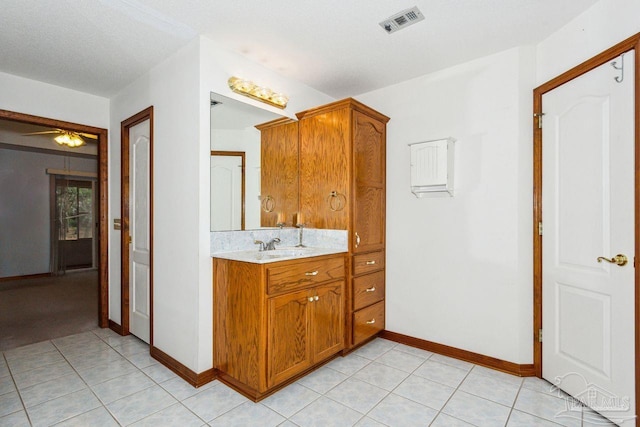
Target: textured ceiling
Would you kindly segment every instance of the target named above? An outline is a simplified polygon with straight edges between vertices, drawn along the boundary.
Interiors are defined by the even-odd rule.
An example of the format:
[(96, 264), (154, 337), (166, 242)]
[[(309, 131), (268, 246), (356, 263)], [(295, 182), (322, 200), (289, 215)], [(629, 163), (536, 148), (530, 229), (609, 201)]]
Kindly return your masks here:
[[(0, 18), (0, 70), (30, 78), (105, 96), (113, 94), (200, 33), (220, 44), (286, 76), (295, 79), (336, 98), (356, 95), (516, 46), (538, 42), (596, 2), (592, 0), (386, 0), (351, 1), (347, 0), (245, 0), (241, 1), (199, 0), (184, 1), (170, 0), (3, 0)], [(419, 7), (426, 20), (390, 35), (383, 31), (377, 22), (414, 5)]]

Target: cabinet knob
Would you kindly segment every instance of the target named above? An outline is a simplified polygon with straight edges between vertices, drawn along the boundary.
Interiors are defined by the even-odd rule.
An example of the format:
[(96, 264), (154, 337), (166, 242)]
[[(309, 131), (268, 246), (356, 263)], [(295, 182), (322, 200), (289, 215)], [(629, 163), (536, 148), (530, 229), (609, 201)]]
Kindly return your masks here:
[(376, 291), (376, 287), (374, 286), (371, 287), (366, 289), (365, 288), (365, 292), (374, 292)]
[(309, 302), (313, 302), (314, 301), (314, 297), (309, 297), (308, 300)]
[(376, 263), (376, 261), (374, 260), (370, 260), (372, 261), (366, 261), (365, 264), (368, 265), (375, 265)]
[(318, 274), (318, 270), (317, 270), (310, 272), (306, 272), (305, 275), (308, 276), (316, 276)]
[(366, 324), (375, 324), (375, 319), (371, 319), (373, 320), (366, 321)]
[(319, 299), (319, 296), (315, 296), (314, 299), (316, 301), (320, 300)]

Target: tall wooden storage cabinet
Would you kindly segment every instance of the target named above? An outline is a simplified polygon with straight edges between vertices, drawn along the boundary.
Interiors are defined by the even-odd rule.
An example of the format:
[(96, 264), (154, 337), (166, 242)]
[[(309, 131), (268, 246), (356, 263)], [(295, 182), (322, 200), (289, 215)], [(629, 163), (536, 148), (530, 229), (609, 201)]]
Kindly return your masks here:
[(284, 214), (284, 222), (288, 225), (293, 225), (293, 215), (298, 209), (298, 124), (295, 120), (284, 118), (256, 126), (261, 133), (261, 227), (277, 227), (278, 212)]
[(347, 99), (299, 113), (299, 206), (308, 227), (349, 230), (349, 268), (347, 294), (346, 344), (348, 348), (359, 344), (384, 329), (385, 267), (386, 133), (386, 124), (389, 118), (353, 99)]

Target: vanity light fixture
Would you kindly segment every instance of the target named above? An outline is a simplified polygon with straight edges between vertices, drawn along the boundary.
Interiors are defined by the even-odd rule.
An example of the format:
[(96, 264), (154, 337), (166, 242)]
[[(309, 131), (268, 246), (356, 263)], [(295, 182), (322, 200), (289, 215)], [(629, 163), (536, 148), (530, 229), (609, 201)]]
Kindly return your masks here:
[(281, 109), (285, 109), (289, 99), (285, 94), (275, 92), (269, 88), (256, 85), (256, 84), (248, 80), (237, 77), (233, 77), (229, 78), (228, 83), (230, 89), (234, 92), (268, 104)]

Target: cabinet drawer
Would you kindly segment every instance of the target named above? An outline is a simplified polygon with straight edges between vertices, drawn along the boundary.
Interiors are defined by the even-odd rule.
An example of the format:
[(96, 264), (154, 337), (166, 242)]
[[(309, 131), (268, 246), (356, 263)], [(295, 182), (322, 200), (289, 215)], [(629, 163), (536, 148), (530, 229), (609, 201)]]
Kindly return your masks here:
[(385, 263), (385, 258), (384, 251), (379, 251), (358, 255), (353, 255), (353, 274), (357, 275), (384, 269)]
[(353, 309), (356, 310), (370, 305), (376, 302), (383, 300), (385, 295), (385, 270), (354, 278), (353, 281)]
[(363, 309), (362, 309), (354, 313), (353, 326), (353, 334), (354, 344), (357, 344), (376, 334), (385, 328), (385, 302), (381, 301), (371, 306)]
[(345, 274), (344, 256), (318, 260), (311, 258), (303, 261), (291, 263), (284, 263), (271, 267), (267, 267), (267, 293), (273, 294), (306, 287), (324, 282), (343, 278)]

